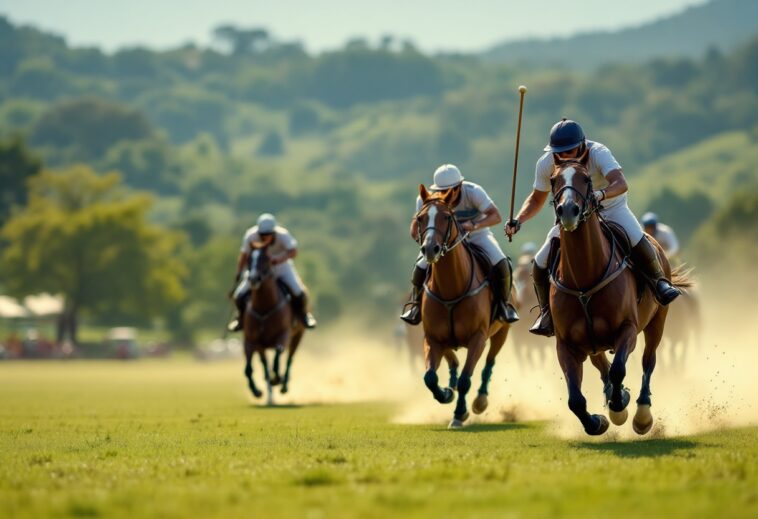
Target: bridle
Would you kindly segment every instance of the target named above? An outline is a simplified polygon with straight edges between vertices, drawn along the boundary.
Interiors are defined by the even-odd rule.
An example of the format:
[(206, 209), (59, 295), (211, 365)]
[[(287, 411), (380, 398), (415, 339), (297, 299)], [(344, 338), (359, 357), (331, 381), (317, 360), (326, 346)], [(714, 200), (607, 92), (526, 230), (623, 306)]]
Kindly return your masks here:
[[(420, 221), (422, 214), (427, 207), (437, 202), (437, 205), (445, 208), (444, 214), (448, 223), (441, 246), (442, 250), (439, 257), (441, 258), (460, 244), (469, 236), (469, 232), (465, 232), (461, 229), (459, 221), (455, 218), (454, 214), (447, 205), (437, 200), (428, 200), (416, 214), (415, 217), (417, 224), (417, 229), (420, 225)], [(426, 235), (430, 231), (434, 231), (435, 234), (442, 233), (441, 229), (431, 225), (419, 233), (416, 241), (419, 246), (422, 245)], [(458, 232), (458, 236), (452, 244), (449, 243), (454, 225)]]
[[(557, 220), (559, 220), (560, 216), (557, 211), (561, 199), (566, 191), (574, 191), (581, 200), (582, 204), (578, 222), (581, 223), (589, 219), (592, 214), (598, 211), (599, 207), (592, 195), (593, 191), (592, 179), (588, 175), (584, 166), (581, 162), (573, 160), (561, 162), (561, 172), (568, 165), (577, 166), (581, 166), (581, 174), (587, 178), (587, 189), (584, 194), (578, 189), (571, 185), (567, 184), (560, 188), (557, 192), (553, 192), (553, 198), (550, 203), (553, 207), (554, 212)], [(555, 181), (558, 175), (553, 175), (550, 179), (551, 187), (554, 187)]]
[[(266, 265), (266, 269), (261, 269), (258, 264), (261, 261), (260, 256), (255, 262), (251, 262), (250, 274), (249, 279), (251, 288), (256, 289), (273, 275), (273, 269), (269, 261)], [(257, 249), (253, 254), (266, 255), (266, 250), (264, 249)], [(253, 281), (254, 273), (257, 280)]]

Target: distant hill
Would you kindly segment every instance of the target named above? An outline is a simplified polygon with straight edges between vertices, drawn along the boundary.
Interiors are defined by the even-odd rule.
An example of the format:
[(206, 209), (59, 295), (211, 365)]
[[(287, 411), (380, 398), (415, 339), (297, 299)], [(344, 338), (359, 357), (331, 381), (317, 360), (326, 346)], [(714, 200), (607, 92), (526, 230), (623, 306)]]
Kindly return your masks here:
[(565, 65), (574, 68), (591, 68), (605, 63), (640, 62), (659, 57), (700, 57), (708, 48), (715, 47), (723, 51), (728, 51), (758, 33), (758, 0), (713, 0), (707, 4), (691, 7), (677, 14), (640, 26), (613, 32), (591, 32), (570, 37), (547, 40), (533, 39), (500, 44), (483, 53), (482, 57), (487, 61), (515, 63), (534, 65)]

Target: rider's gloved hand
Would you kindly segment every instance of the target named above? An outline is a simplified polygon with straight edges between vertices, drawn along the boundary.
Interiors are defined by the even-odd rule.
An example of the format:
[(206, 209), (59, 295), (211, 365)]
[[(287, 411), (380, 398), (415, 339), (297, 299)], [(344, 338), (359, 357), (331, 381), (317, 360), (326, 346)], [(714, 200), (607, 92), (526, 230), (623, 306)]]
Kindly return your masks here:
[(516, 234), (520, 230), (521, 226), (520, 222), (516, 219), (512, 219), (507, 222), (504, 227), (504, 231), (507, 236), (512, 236)]

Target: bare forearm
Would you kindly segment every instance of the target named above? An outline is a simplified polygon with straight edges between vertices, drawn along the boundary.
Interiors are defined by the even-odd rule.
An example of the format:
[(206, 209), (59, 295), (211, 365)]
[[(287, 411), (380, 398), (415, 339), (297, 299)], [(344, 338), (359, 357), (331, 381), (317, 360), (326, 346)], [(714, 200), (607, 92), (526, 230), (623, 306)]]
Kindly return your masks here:
[(518, 215), (516, 217), (520, 224), (522, 224), (531, 219), (537, 214), (544, 204), (547, 197), (547, 192), (533, 191), (527, 198), (519, 211)]
[(606, 178), (609, 182), (608, 186), (602, 190), (605, 194), (604, 198), (606, 199), (622, 195), (628, 191), (628, 186), (621, 170), (616, 169), (610, 172), (609, 172)]

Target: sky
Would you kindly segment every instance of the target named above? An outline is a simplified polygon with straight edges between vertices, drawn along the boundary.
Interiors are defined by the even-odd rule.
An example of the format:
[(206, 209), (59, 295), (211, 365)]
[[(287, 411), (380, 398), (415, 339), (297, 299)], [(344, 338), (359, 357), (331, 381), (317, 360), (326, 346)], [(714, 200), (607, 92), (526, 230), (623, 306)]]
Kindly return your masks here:
[(374, 42), (387, 33), (401, 39), (409, 39), (426, 52), (451, 51), (470, 52), (484, 50), (497, 43), (528, 37), (548, 38), (595, 30), (612, 30), (638, 25), (679, 12), (689, 6), (703, 4), (706, 0), (637, 0), (633, 3), (610, 0), (532, 0), (521, 2), (510, 0), (91, 0), (0, 0), (0, 12), (16, 24), (28, 24), (63, 36), (74, 46), (98, 46), (109, 51), (126, 46), (142, 45), (159, 49), (175, 47), (190, 41), (205, 45), (211, 43), (211, 29), (226, 22), (243, 27), (265, 27), (279, 41), (300, 40), (312, 53), (338, 48), (353, 37), (364, 37)]

